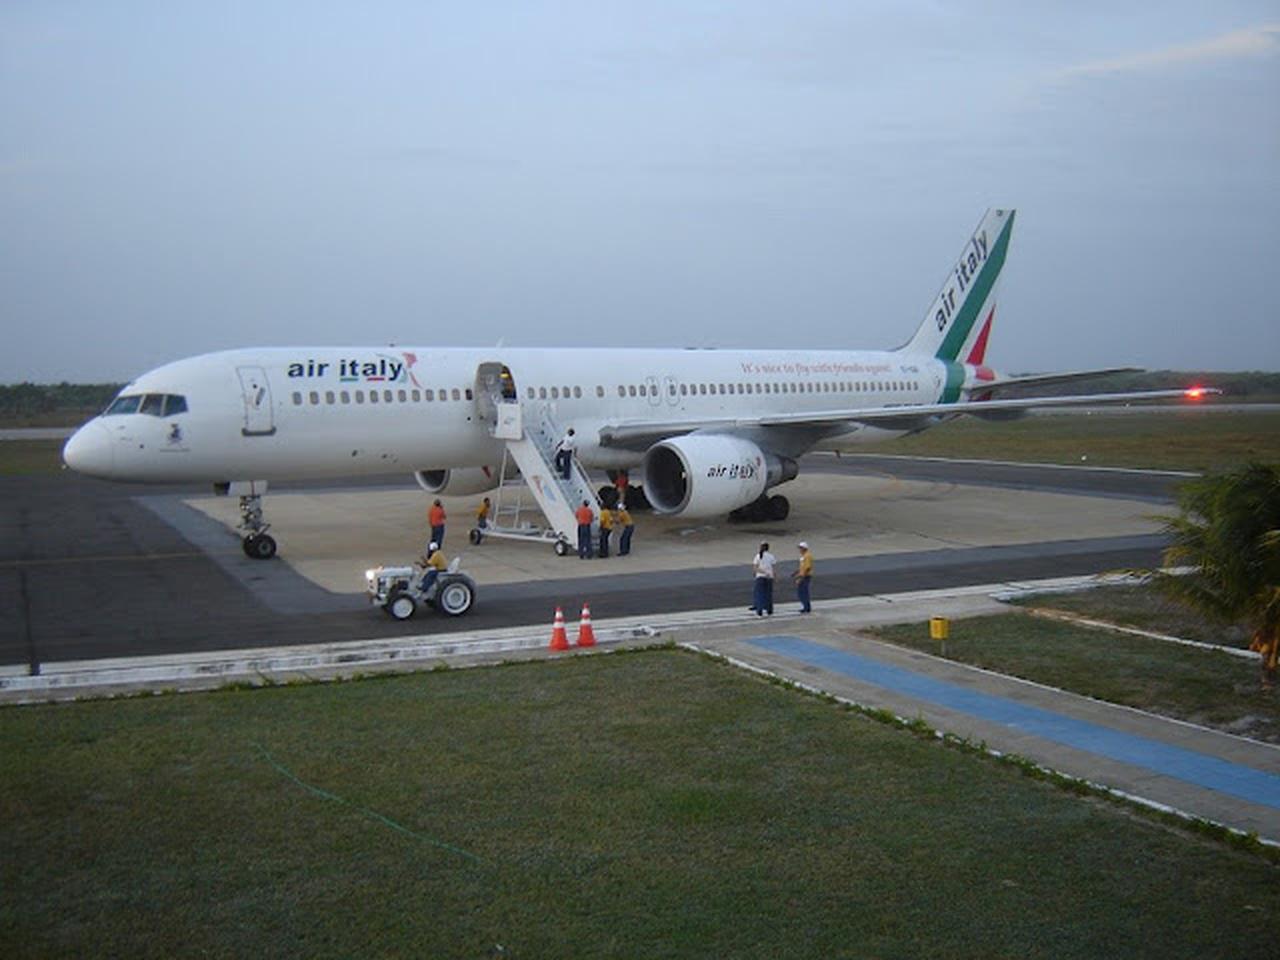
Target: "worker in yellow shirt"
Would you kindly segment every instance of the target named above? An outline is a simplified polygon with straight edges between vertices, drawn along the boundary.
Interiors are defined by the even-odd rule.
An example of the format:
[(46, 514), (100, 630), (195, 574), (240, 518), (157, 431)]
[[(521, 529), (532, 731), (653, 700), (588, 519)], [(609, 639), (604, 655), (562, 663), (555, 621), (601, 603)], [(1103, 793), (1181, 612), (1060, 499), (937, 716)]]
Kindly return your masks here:
[(447, 569), (447, 561), (438, 544), (433, 541), (429, 543), (426, 553), (420, 561), (426, 572), (423, 577), (420, 588), (424, 595), (428, 592), (440, 574)]
[(630, 554), (631, 540), (634, 529), (634, 522), (625, 505), (620, 503), (615, 512), (615, 523), (621, 530), (618, 553), (619, 557)]
[(491, 502), (489, 497), (484, 497), (476, 512), (476, 525), (479, 530), (484, 530), (488, 527), (489, 519), (491, 512)]
[(799, 561), (797, 570), (793, 575), (796, 585), (797, 597), (801, 605), (801, 613), (807, 614), (811, 612), (810, 590), (813, 567), (812, 555), (806, 542), (802, 541), (798, 544), (799, 556)]
[(598, 556), (606, 559), (609, 555), (609, 543), (614, 523), (613, 512), (608, 506), (602, 506), (599, 515), (599, 549)]

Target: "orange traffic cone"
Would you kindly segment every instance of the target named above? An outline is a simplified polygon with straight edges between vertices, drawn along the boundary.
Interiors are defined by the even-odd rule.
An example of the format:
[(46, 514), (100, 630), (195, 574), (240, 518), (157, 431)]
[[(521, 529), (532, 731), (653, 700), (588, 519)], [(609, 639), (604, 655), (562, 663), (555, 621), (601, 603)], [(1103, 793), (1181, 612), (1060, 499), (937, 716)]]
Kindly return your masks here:
[(594, 646), (596, 643), (591, 623), (591, 617), (588, 603), (584, 602), (580, 619), (577, 641), (578, 647), (587, 647)]
[(552, 650), (560, 651), (569, 649), (563, 612), (561, 608), (557, 606), (555, 614), (552, 637), (549, 647)]

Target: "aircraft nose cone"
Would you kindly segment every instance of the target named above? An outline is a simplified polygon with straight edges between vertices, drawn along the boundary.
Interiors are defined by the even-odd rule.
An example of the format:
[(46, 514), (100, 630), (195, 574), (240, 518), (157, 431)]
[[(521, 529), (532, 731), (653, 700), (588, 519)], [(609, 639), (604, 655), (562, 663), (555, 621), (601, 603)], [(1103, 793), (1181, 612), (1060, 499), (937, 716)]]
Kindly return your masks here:
[(63, 459), (67, 466), (80, 473), (101, 478), (110, 478), (114, 470), (114, 444), (108, 429), (95, 419), (78, 430), (69, 438), (63, 449)]

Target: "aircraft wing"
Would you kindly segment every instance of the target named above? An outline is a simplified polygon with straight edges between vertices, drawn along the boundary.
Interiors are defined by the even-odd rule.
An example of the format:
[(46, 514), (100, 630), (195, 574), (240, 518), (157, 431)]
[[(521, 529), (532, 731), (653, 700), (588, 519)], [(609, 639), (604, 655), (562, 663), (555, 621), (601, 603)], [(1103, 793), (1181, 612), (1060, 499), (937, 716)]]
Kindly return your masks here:
[(1133, 367), (1118, 367), (1101, 369), (1015, 376), (999, 376), (988, 383), (982, 384), (982, 388), (996, 391), (1012, 386), (1048, 385), (1101, 377), (1116, 374), (1143, 372), (1143, 368)]
[(1205, 396), (1221, 394), (1219, 389), (1198, 387), (1189, 389), (1173, 389), (1136, 392), (1008, 399), (840, 409), (747, 417), (622, 421), (600, 427), (601, 445), (630, 448), (648, 445), (668, 437), (700, 431), (719, 432), (774, 427), (810, 428), (825, 433), (838, 433), (841, 426), (859, 424), (893, 430), (919, 430), (938, 419), (964, 414), (989, 417), (1015, 414), (1036, 408), (1121, 404), (1137, 401), (1179, 399), (1196, 401)]

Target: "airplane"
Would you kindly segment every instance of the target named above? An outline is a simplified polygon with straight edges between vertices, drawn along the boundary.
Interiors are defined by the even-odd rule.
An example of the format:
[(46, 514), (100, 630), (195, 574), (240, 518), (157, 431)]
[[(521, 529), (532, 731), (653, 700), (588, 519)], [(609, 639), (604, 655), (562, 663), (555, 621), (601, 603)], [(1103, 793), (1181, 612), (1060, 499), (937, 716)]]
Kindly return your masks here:
[(429, 495), (473, 495), (495, 488), (509, 434), (496, 427), (503, 410), (538, 407), (544, 423), (575, 430), (580, 467), (606, 471), (639, 471), (644, 494), (656, 512), (695, 518), (744, 512), (753, 519), (785, 519), (790, 503), (772, 490), (797, 476), (799, 457), (811, 451), (845, 452), (922, 430), (964, 414), (993, 419), (1015, 418), (1034, 408), (1180, 398), (1193, 401), (1215, 391), (1206, 388), (1040, 397), (1003, 397), (1013, 387), (1061, 383), (1135, 368), (1006, 377), (985, 364), (999, 287), (1015, 218), (1013, 209), (990, 209), (972, 233), (911, 339), (892, 350), (798, 350), (553, 348), (285, 347), (226, 350), (179, 360), (149, 371), (125, 386), (104, 412), (78, 429), (63, 448), (64, 463), (77, 472), (109, 480), (148, 483), (199, 481), (240, 496), (244, 553), (265, 560), (278, 549), (262, 513), (262, 495), (271, 481), (409, 473)]

